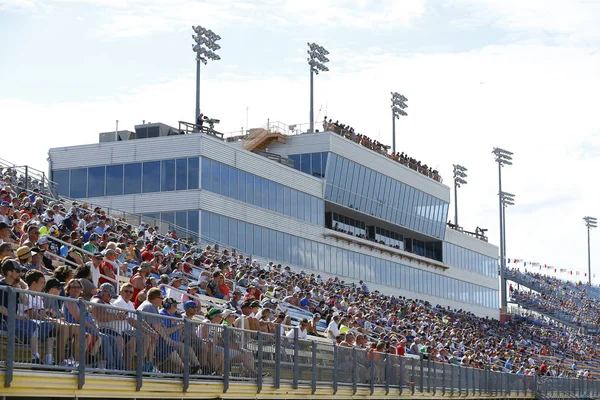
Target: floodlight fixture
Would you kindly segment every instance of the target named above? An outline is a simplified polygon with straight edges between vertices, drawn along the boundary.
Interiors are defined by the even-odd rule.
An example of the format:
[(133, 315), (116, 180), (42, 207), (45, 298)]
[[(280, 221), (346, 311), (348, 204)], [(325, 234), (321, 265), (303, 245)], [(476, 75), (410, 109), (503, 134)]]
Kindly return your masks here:
[(220, 60), (220, 56), (214, 52), (222, 48), (216, 41), (221, 40), (222, 37), (212, 31), (201, 26), (197, 25), (198, 26), (192, 26), (192, 30), (197, 34), (191, 36), (195, 42), (192, 46), (193, 50), (196, 54), (196, 104), (194, 121), (197, 123), (197, 121), (200, 116), (200, 69), (201, 63), (206, 65), (209, 60), (214, 61)]
[(408, 100), (406, 97), (397, 92), (390, 92), (392, 96), (391, 100), (392, 120), (392, 151), (395, 155), (396, 149), (395, 120), (400, 118), (400, 116), (408, 116), (407, 112), (403, 110), (408, 107), (406, 103)]
[(329, 62), (329, 58), (325, 57), (330, 54), (325, 48), (313, 42), (313, 43), (307, 42), (308, 48), (307, 52), (308, 56), (307, 60), (310, 68), (310, 116), (309, 131), (310, 133), (314, 132), (314, 75), (318, 75), (321, 72), (326, 72), (330, 70), (325, 64)]
[(587, 228), (588, 262), (588, 283), (591, 287), (591, 258), (590, 235), (590, 230), (597, 227), (597, 218), (589, 216), (587, 216), (582, 219), (586, 222), (585, 223)]
[(455, 214), (454, 223), (457, 228), (458, 226), (458, 210), (457, 189), (462, 185), (467, 184), (466, 177), (467, 179), (467, 173), (466, 175), (467, 168), (464, 167), (458, 164), (453, 164), (454, 182), (454, 196)]

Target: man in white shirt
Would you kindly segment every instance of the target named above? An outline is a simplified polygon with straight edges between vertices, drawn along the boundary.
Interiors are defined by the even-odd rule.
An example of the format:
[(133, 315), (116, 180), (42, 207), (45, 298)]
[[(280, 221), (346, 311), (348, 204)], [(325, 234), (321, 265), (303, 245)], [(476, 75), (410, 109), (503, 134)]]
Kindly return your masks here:
[(327, 328), (325, 332), (328, 338), (329, 338), (335, 345), (337, 336), (339, 336), (340, 332), (338, 326), (340, 319), (340, 317), (338, 313), (334, 313), (333, 317)]
[[(302, 340), (306, 340), (308, 339), (308, 335), (307, 331), (308, 321), (307, 319), (303, 319), (298, 326), (298, 339)], [(287, 338), (293, 339), (295, 335), (295, 329), (291, 329), (286, 335)]]

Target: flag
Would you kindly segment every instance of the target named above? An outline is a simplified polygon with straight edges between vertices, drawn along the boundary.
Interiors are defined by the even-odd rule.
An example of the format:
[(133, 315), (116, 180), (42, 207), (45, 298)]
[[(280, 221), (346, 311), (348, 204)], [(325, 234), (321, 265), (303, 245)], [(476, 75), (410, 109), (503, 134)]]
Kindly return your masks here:
[(557, 271), (557, 269), (554, 269), (554, 273), (558, 272)]
[(512, 259), (508, 258), (507, 261), (508, 263), (512, 263), (511, 262), (510, 260)]
[(570, 274), (571, 275), (573, 275), (573, 271), (571, 269)]

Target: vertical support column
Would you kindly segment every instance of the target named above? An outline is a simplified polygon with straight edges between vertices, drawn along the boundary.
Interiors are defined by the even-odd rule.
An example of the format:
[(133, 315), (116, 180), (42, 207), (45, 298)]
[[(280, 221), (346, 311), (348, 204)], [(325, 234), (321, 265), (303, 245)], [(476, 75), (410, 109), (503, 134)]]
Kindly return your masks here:
[(7, 337), (6, 362), (5, 380), (4, 387), (9, 388), (13, 378), (15, 354), (16, 319), (16, 297), (17, 295), (13, 288), (9, 286), (5, 286), (4, 289), (8, 291), (8, 301), (7, 308), (8, 312), (7, 323), (7, 330), (8, 328)]
[(500, 307), (506, 307), (507, 303), (506, 288), (506, 281), (504, 267), (504, 239), (503, 241), (504, 233), (504, 216), (503, 218), (504, 211), (502, 201), (502, 197), (501, 172), (502, 164), (498, 161), (499, 183), (499, 191), (498, 195), (499, 199), (499, 212), (500, 234), (500, 280), (501, 300)]
[(86, 350), (85, 339), (86, 339), (85, 322), (85, 317), (87, 313), (86, 306), (83, 300), (79, 300), (78, 305), (80, 317), (79, 326), (79, 343), (77, 344), (79, 347), (79, 353), (78, 380), (78, 389), (81, 390), (85, 383)]
[(370, 394), (373, 395), (374, 391), (375, 370), (374, 360), (374, 356), (372, 351), (370, 354), (371, 355), (370, 360), (370, 364), (369, 362), (370, 368), (369, 366), (370, 374)]
[[(411, 358), (411, 382), (415, 382), (415, 360)], [(415, 387), (414, 383), (411, 387), (411, 394), (414, 395), (415, 393)]]
[(198, 54), (196, 60), (197, 61), (196, 70), (196, 100), (195, 117), (193, 121), (194, 124), (196, 124), (198, 116), (200, 115), (200, 78), (201, 62), (200, 57)]
[(333, 395), (337, 394), (338, 384), (338, 362), (339, 364), (338, 355), (338, 346), (336, 345), (335, 344), (333, 348), (334, 360), (333, 382)]
[(260, 331), (257, 332), (258, 347), (257, 356), (258, 360), (257, 371), (257, 393), (260, 393), (262, 391), (263, 381), (263, 333)]
[(191, 325), (188, 319), (184, 319), (184, 355), (183, 360), (184, 364), (183, 379), (183, 392), (186, 393), (189, 387), (190, 379), (190, 358), (191, 330)]
[(315, 394), (317, 385), (317, 364), (316, 349), (316, 345), (315, 341), (311, 341), (311, 365), (312, 371), (311, 390), (311, 394)]
[(423, 355), (420, 355), (419, 361), (420, 375), (419, 383), (420, 389), (420, 390), (421, 395), (424, 391), (424, 360)]
[(446, 363), (442, 363), (442, 396), (445, 396), (446, 392)]
[(276, 332), (275, 337), (275, 367), (274, 388), (279, 390), (280, 386), (280, 376), (281, 370), (280, 372), (281, 360), (281, 324), (276, 324), (275, 327), (276, 327), (275, 332)]
[(294, 345), (293, 358), (294, 356), (293, 365), (293, 389), (298, 389), (299, 371), (299, 328), (295, 326), (294, 331)]
[(454, 384), (455, 366), (451, 364), (450, 365), (450, 396), (453, 397), (454, 395)]
[(223, 393), (227, 393), (229, 386), (231, 360), (230, 359), (230, 330), (227, 325), (223, 325), (224, 345), (224, 360), (223, 383)]
[(143, 317), (140, 311), (136, 311), (136, 319), (137, 323), (136, 336), (135, 338), (136, 342), (136, 347), (138, 350), (136, 356), (136, 391), (140, 391), (142, 387), (143, 381), (143, 361), (144, 351), (141, 350), (144, 349), (143, 342)]
[(399, 358), (400, 363), (399, 380), (399, 385), (398, 383), (399, 389), (399, 394), (402, 396), (405, 377), (405, 362), (406, 358), (403, 356)]
[(389, 393), (389, 388), (390, 370), (389, 371), (390, 364), (390, 354), (387, 354), (386, 352), (385, 361), (385, 392), (387, 396)]
[(357, 356), (356, 358), (357, 352), (356, 347), (352, 347), (352, 358), (353, 356), (352, 363), (352, 391), (353, 395), (355, 395), (357, 391)]
[(395, 125), (395, 121), (396, 117), (395, 116), (394, 111), (392, 111), (392, 153), (395, 154), (396, 152), (396, 144)]
[(28, 173), (28, 167), (29, 166), (25, 165), (25, 190), (27, 190), (29, 189), (28, 178), (29, 178)]

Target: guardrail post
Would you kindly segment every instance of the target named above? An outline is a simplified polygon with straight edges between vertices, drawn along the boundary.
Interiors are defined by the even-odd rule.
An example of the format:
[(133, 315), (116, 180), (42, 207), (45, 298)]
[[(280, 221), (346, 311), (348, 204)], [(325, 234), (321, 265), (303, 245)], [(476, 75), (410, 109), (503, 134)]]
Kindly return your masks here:
[(375, 370), (374, 363), (374, 357), (373, 350), (370, 354), (369, 368), (370, 370), (370, 394), (373, 395), (374, 391)]
[(223, 393), (227, 392), (229, 387), (230, 371), (230, 334), (228, 325), (223, 325), (224, 345), (224, 360), (223, 383)]
[(389, 385), (390, 373), (389, 369), (390, 365), (390, 354), (387, 354), (386, 352), (385, 365), (385, 375), (384, 373), (385, 379), (385, 392), (387, 396), (389, 393)]
[(257, 333), (258, 348), (257, 355), (258, 361), (257, 370), (257, 393), (260, 393), (262, 391), (263, 379), (263, 375), (262, 377), (263, 371), (263, 334), (260, 330)]
[(337, 394), (338, 384), (338, 378), (337, 374), (338, 364), (338, 349), (337, 345), (334, 344), (333, 351), (334, 357), (334, 361), (333, 382), (333, 395)]
[(352, 350), (352, 391), (353, 395), (355, 395), (357, 391), (357, 362), (356, 353), (357, 355), (356, 347), (353, 347)]
[(405, 368), (405, 362), (406, 358), (403, 356), (401, 356), (400, 359), (400, 364), (399, 383), (399, 394), (402, 395), (403, 391)]
[(451, 397), (454, 396), (454, 384), (455, 366), (452, 364), (450, 364), (450, 395)]
[(446, 363), (442, 363), (442, 395), (443, 397), (446, 393)]
[(424, 390), (424, 359), (422, 353), (419, 357), (420, 378), (419, 380), (420, 392), (422, 394)]
[(295, 326), (294, 331), (294, 350), (293, 354), (294, 358), (293, 371), (293, 389), (298, 389), (298, 385), (299, 365), (299, 328)]
[(281, 324), (276, 324), (275, 335), (275, 367), (274, 388), (279, 390), (280, 386), (280, 376), (281, 370), (280, 372), (281, 360)]
[(312, 371), (311, 390), (311, 394), (314, 394), (316, 392), (317, 382), (317, 364), (316, 347), (316, 343), (313, 341), (311, 341), (311, 363)]
[(415, 395), (415, 384), (414, 386), (415, 378), (415, 362), (414, 358), (409, 358), (411, 366), (410, 371), (410, 381), (414, 383), (413, 384), (411, 387), (411, 394)]
[(86, 338), (85, 322), (87, 311), (86, 306), (83, 300), (79, 300), (78, 304), (79, 312), (79, 355), (78, 378), (78, 389), (81, 390), (85, 383), (86, 350), (85, 342)]
[(189, 352), (191, 340), (191, 325), (189, 321), (185, 317), (184, 322), (184, 355), (183, 360), (184, 364), (183, 379), (183, 392), (186, 393), (189, 387), (190, 377), (190, 352)]
[(431, 371), (431, 360), (428, 356), (427, 363), (427, 370), (428, 374), (427, 379), (427, 392), (430, 393), (431, 391), (431, 383), (432, 375), (433, 375)]
[(143, 338), (143, 317), (140, 311), (136, 311), (136, 318), (137, 322), (136, 337), (135, 336), (137, 353), (136, 356), (136, 391), (140, 391), (142, 387), (143, 381), (143, 357), (144, 353)]
[(476, 368), (472, 368), (471, 383), (472, 381), (472, 392), (471, 390), (472, 395), (475, 395), (477, 390), (476, 385), (477, 381), (476, 380)]
[(11, 286), (4, 286), (8, 293), (8, 301), (7, 308), (8, 312), (7, 323), (7, 330), (8, 328), (7, 337), (6, 362), (5, 381), (4, 386), (9, 389), (13, 378), (15, 354), (16, 319), (16, 298), (17, 294)]

